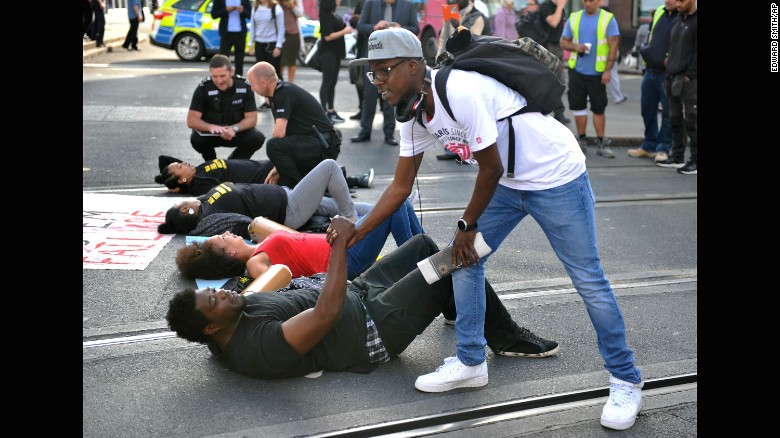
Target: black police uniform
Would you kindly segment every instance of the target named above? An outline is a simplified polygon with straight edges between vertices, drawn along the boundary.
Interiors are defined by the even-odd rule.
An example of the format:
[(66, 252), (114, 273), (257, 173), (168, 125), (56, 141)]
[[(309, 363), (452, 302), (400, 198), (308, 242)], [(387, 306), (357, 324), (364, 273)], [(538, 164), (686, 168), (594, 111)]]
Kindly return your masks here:
[[(280, 175), (278, 184), (292, 188), (319, 163), (325, 159), (336, 160), (340, 152), (341, 132), (336, 130), (320, 104), (312, 94), (295, 84), (278, 80), (273, 97), (269, 98), (274, 119), (283, 118), (288, 120), (284, 138), (269, 138), (266, 153)], [(320, 140), (312, 126), (316, 126), (324, 138), (325, 144)]]
[[(233, 85), (225, 92), (220, 91), (209, 76), (201, 81), (195, 91), (190, 106), (190, 110), (201, 112), (203, 120), (209, 123), (225, 126), (232, 126), (242, 121), (246, 112), (256, 112), (256, 107), (254, 94), (244, 78), (238, 75), (233, 75)], [(216, 159), (215, 147), (236, 147), (227, 159), (250, 159), (253, 154), (262, 147), (266, 137), (256, 127), (238, 132), (235, 138), (229, 142), (218, 136), (202, 136), (193, 130), (190, 140), (194, 149), (200, 153), (205, 161)]]

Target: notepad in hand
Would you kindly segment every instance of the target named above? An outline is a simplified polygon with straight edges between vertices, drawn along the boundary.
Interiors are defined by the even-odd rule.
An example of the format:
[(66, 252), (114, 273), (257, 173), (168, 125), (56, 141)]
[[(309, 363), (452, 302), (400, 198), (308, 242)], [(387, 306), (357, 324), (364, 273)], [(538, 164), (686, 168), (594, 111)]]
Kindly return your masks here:
[(221, 136), (221, 134), (217, 133), (213, 133), (206, 131), (201, 131), (195, 130), (195, 132), (199, 134), (201, 136)]
[[(417, 265), (428, 284), (431, 284), (450, 274), (455, 269), (459, 269), (462, 265), (453, 268), (452, 263), (452, 246), (448, 246), (435, 254), (417, 263)], [(492, 250), (484, 240), (481, 232), (477, 232), (475, 237), (474, 246), (479, 258), (489, 254)]]

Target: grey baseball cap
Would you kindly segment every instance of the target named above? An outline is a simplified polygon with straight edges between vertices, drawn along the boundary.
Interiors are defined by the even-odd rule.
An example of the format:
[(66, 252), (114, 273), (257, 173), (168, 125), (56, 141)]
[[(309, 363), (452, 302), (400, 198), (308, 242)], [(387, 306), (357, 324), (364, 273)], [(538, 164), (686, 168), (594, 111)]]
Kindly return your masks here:
[(353, 60), (348, 64), (357, 66), (366, 65), (370, 62), (375, 61), (397, 58), (423, 58), (421, 44), (417, 36), (408, 30), (403, 28), (389, 28), (372, 32), (369, 37), (368, 42), (368, 57)]

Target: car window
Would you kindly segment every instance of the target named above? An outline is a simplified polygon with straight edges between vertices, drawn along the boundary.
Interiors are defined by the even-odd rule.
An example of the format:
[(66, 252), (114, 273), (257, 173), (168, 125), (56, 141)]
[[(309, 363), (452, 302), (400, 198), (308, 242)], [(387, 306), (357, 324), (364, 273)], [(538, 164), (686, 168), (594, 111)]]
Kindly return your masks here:
[[(172, 5), (172, 8), (176, 9), (180, 9), (193, 11), (197, 11), (202, 6), (204, 2), (211, 0), (180, 0)], [(210, 10), (211, 5), (209, 5)]]

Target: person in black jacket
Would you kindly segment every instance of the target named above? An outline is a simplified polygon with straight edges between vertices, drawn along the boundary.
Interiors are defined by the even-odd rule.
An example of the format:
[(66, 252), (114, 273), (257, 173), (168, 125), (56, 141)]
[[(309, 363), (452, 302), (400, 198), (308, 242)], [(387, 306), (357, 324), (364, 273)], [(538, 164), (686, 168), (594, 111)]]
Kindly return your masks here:
[[(672, 24), (668, 56), (665, 61), (667, 76), (665, 85), (670, 105), (670, 120), (672, 136), (672, 146), (669, 158), (662, 162), (656, 162), (657, 166), (677, 169), (678, 173), (685, 174), (697, 174), (697, 13), (696, 0), (677, 0), (679, 14)], [(688, 145), (690, 149), (690, 159), (685, 163), (685, 139), (686, 134), (688, 138)]]
[(220, 19), (219, 27), (220, 43), (220, 53), (229, 56), (232, 47), (235, 53), (235, 60), (236, 74), (243, 75), (243, 60), (245, 53), (247, 34), (247, 24), (246, 20), (251, 19), (251, 6), (249, 0), (214, 0), (211, 14), (213, 19)]
[[(655, 162), (664, 162), (668, 159), (671, 146), (671, 130), (669, 110), (669, 101), (665, 90), (666, 74), (665, 58), (668, 51), (672, 23), (677, 15), (676, 0), (665, 0), (665, 6), (660, 8), (653, 13), (653, 18), (645, 40), (641, 42), (639, 49), (644, 69), (641, 85), (641, 113), (644, 125), (644, 138), (640, 147), (626, 150), (628, 155), (635, 158), (654, 158)], [(659, 129), (658, 112), (659, 103), (661, 108), (661, 120)]]

